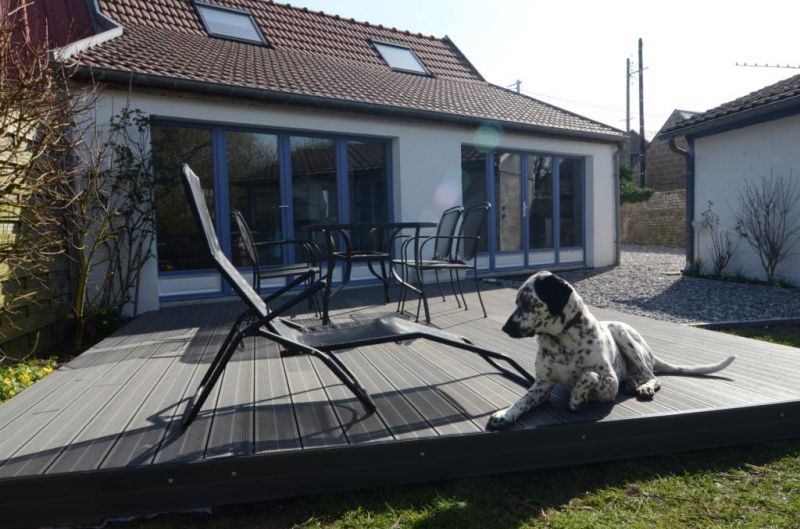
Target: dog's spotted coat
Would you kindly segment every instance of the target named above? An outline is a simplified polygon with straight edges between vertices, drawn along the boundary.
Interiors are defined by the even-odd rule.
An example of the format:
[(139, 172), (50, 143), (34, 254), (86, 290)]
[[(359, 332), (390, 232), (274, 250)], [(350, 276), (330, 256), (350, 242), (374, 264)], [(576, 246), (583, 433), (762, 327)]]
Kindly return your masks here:
[(716, 364), (697, 366), (675, 366), (656, 358), (640, 334), (626, 323), (599, 321), (589, 312), (582, 299), (570, 284), (549, 272), (541, 272), (532, 276), (520, 287), (516, 299), (517, 307), (503, 327), (503, 331), (513, 338), (537, 337), (539, 346), (535, 367), (535, 383), (519, 400), (509, 407), (491, 415), (486, 429), (495, 430), (507, 428), (523, 413), (545, 402), (556, 384), (562, 384), (570, 389), (569, 409), (576, 410), (593, 400), (606, 402), (614, 400), (620, 387), (642, 399), (652, 399), (660, 385), (655, 373), (693, 375), (708, 374), (722, 369), (734, 361), (732, 356)]

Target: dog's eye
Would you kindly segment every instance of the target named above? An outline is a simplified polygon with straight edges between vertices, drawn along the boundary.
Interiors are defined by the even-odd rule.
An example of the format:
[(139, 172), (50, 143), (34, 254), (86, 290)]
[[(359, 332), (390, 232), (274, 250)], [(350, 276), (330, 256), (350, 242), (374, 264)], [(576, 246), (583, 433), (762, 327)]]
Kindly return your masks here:
[(534, 309), (535, 304), (535, 298), (531, 293), (527, 291), (522, 291), (518, 297), (518, 306), (522, 307), (528, 310)]

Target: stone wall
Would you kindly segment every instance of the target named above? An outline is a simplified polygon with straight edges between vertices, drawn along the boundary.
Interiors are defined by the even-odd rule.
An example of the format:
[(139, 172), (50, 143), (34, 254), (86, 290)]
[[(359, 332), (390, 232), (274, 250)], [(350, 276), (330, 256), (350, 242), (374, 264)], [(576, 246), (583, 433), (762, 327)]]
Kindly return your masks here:
[[(646, 186), (659, 191), (671, 191), (685, 188), (686, 182), (686, 162), (683, 156), (672, 151), (667, 140), (657, 137), (650, 144), (646, 153), (646, 164), (647, 169), (646, 178)], [(676, 139), (676, 145), (685, 149), (689, 146), (683, 137)]]
[(683, 247), (685, 243), (685, 190), (655, 192), (648, 201), (633, 203), (625, 203), (621, 204), (622, 238), (623, 243), (675, 247)]

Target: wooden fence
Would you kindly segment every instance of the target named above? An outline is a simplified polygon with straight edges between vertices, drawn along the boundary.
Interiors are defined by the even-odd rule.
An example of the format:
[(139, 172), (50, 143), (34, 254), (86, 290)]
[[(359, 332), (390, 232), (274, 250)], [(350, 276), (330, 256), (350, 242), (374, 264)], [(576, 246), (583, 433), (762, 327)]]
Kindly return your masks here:
[[(68, 262), (63, 258), (54, 258), (44, 273), (30, 274), (23, 270), (11, 270), (7, 264), (0, 263), (0, 306), (11, 310), (0, 310), (0, 354), (6, 357), (17, 358), (39, 353), (68, 336), (70, 324), (66, 319), (70, 284)], [(8, 205), (0, 208), (0, 245), (13, 243), (20, 230), (20, 209)], [(0, 162), (9, 167), (26, 163), (25, 142), (17, 143), (18, 149), (12, 153), (10, 136), (14, 131), (0, 131)], [(23, 298), (18, 295), (24, 293), (32, 294)], [(6, 205), (13, 200), (3, 200)]]

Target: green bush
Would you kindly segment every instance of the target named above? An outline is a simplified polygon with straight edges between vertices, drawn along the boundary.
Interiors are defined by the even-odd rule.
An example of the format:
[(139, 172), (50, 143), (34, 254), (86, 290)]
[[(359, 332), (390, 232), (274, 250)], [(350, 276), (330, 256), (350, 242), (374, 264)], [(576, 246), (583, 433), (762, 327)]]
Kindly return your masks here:
[(53, 372), (56, 367), (57, 362), (55, 358), (47, 359), (31, 359), (12, 364), (4, 365), (0, 365), (0, 402), (7, 400), (31, 385), (38, 380)]
[(626, 162), (622, 162), (619, 167), (620, 183), (620, 198), (621, 202), (639, 202), (648, 200), (653, 194), (655, 190), (645, 187), (639, 187), (634, 180), (632, 167)]

